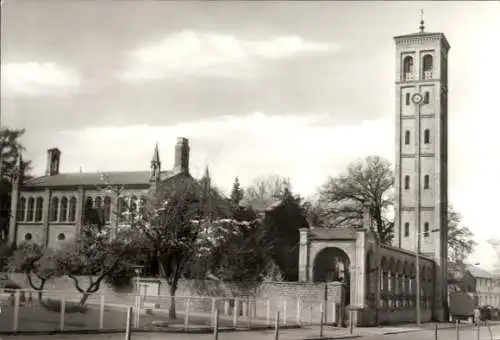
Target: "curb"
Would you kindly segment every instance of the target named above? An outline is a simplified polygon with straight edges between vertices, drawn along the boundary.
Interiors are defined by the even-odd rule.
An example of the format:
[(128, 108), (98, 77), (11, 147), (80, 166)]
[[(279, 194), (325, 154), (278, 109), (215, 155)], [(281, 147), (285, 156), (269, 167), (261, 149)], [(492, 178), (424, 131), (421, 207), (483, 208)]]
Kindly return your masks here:
[(364, 337), (361, 335), (338, 335), (340, 336), (321, 337), (314, 337), (302, 338), (299, 340), (331, 340), (348, 339), (352, 339)]

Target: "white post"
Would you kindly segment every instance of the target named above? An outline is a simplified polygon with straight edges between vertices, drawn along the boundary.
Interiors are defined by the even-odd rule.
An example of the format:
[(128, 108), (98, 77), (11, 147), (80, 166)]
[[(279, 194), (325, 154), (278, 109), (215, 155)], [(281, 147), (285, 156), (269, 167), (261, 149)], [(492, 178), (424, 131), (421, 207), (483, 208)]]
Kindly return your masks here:
[(65, 318), (65, 311), (66, 305), (65, 300), (65, 296), (63, 295), (61, 299), (60, 312), (60, 327), (59, 327), (61, 332), (65, 331), (64, 330)]
[(238, 298), (235, 298), (234, 300), (233, 317), (233, 326), (236, 327), (237, 327), (238, 316), (239, 310), (239, 302)]
[(271, 310), (270, 301), (271, 300), (267, 299), (266, 306), (266, 313), (267, 325), (270, 325), (271, 323), (270, 316)]
[(189, 327), (189, 316), (190, 302), (190, 298), (188, 297), (186, 301), (185, 311), (184, 326), (184, 327), (186, 331)]
[(125, 340), (131, 340), (132, 317), (133, 307), (128, 307), (127, 310), (126, 326), (125, 335)]
[(336, 321), (336, 303), (334, 302), (332, 302), (332, 323), (333, 325)]
[(301, 319), (300, 320), (301, 314), (301, 302), (300, 298), (298, 298), (297, 303), (296, 320), (297, 325), (300, 325)]
[(104, 327), (104, 318), (105, 302), (105, 298), (104, 294), (102, 294), (100, 300), (100, 312), (99, 325), (99, 329), (103, 329)]
[(211, 303), (211, 324), (213, 328), (215, 320), (215, 315), (216, 299), (214, 298), (212, 298)]
[(287, 300), (284, 300), (283, 305), (284, 312), (283, 319), (283, 325), (286, 325), (287, 321)]
[(14, 306), (13, 325), (13, 332), (17, 332), (18, 328), (19, 309), (20, 297), (20, 290), (16, 290), (14, 300)]
[(312, 326), (313, 322), (313, 305), (311, 305), (310, 308), (310, 323)]

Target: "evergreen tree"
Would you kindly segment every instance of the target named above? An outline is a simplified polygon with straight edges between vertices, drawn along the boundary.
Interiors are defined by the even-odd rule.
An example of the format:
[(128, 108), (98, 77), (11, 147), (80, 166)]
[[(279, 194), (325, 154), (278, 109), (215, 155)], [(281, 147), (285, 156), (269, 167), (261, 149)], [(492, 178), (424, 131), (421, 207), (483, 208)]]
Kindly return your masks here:
[(232, 188), (231, 195), (231, 200), (237, 205), (240, 203), (243, 198), (244, 192), (240, 185), (238, 177), (236, 177)]

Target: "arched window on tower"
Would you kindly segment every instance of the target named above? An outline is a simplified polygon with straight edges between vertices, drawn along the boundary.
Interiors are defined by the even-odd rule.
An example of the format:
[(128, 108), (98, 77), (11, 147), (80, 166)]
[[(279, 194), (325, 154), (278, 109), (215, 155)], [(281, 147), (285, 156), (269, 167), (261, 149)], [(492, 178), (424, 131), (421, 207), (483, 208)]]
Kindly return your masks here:
[(413, 57), (409, 56), (406, 56), (403, 60), (403, 68), (404, 80), (409, 80), (413, 79), (414, 69), (414, 62)]
[(430, 100), (430, 92), (426, 91), (424, 95), (424, 104), (429, 104)]
[(18, 211), (17, 220), (21, 222), (25, 220), (26, 204), (26, 200), (23, 196), (20, 200)]
[(59, 205), (59, 201), (58, 197), (53, 197), (51, 202), (50, 213), (50, 221), (53, 222), (57, 221), (58, 217)]
[(68, 201), (66, 197), (63, 197), (61, 200), (60, 212), (59, 221), (62, 222), (66, 222), (67, 220), (68, 202)]
[(428, 54), (426, 54), (423, 58), (423, 80), (432, 79), (433, 59), (432, 55)]
[(423, 236), (425, 237), (429, 237), (429, 224), (430, 223), (426, 222), (424, 224), (424, 229)]
[(429, 175), (425, 175), (424, 178), (424, 189), (429, 189), (430, 185), (430, 179)]
[(26, 221), (29, 222), (33, 222), (34, 214), (34, 205), (35, 201), (33, 197), (31, 197), (28, 199), (27, 208), (27, 212)]
[(429, 144), (430, 142), (430, 131), (429, 129), (425, 129), (424, 132), (424, 144)]
[(43, 208), (44, 200), (42, 197), (38, 197), (36, 200), (35, 217), (35, 222), (39, 222), (42, 221), (43, 215)]
[(405, 131), (404, 139), (404, 143), (405, 145), (409, 145), (410, 143), (410, 131), (408, 130)]
[(404, 187), (406, 190), (410, 189), (410, 177), (409, 175), (405, 175), (404, 180)]
[(409, 237), (410, 233), (410, 226), (409, 222), (405, 222), (404, 225), (404, 237)]

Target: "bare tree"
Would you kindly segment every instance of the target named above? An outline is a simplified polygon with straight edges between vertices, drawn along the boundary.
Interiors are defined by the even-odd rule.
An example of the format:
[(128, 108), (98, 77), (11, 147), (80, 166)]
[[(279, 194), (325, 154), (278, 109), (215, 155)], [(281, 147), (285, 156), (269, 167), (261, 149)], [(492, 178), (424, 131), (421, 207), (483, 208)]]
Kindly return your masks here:
[(251, 186), (247, 188), (245, 194), (245, 198), (250, 200), (263, 199), (267, 199), (279, 197), (282, 197), (286, 189), (291, 190), (291, 186), (290, 179), (279, 175), (271, 175), (255, 178)]

